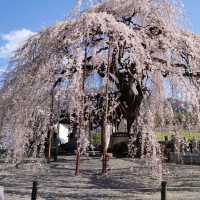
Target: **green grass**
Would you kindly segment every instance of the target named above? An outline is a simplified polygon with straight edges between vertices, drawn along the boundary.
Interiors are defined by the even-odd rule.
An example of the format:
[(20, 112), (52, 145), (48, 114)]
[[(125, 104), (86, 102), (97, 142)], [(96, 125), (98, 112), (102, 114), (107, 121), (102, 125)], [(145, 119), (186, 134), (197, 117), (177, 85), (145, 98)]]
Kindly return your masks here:
[[(192, 140), (194, 138), (199, 141), (200, 141), (200, 132), (195, 132), (183, 131), (180, 133), (180, 137), (183, 138), (185, 137), (187, 141)], [(165, 140), (165, 136), (168, 136), (168, 140), (172, 139), (171, 138), (172, 133), (173, 134), (172, 132), (156, 132), (156, 137), (157, 141), (163, 141)], [(97, 145), (101, 144), (101, 134), (94, 134), (92, 138), (92, 144), (96, 146)]]
[[(200, 132), (193, 132), (183, 131), (180, 133), (180, 137), (183, 138), (185, 137), (187, 141), (192, 140), (194, 138), (199, 141), (200, 141)], [(174, 133), (166, 132), (157, 132), (156, 135), (156, 139), (159, 141), (163, 141), (165, 140), (165, 136), (168, 136), (168, 140), (172, 139), (171, 138), (171, 135)]]
[(100, 143), (101, 145), (101, 134), (94, 134), (92, 138), (92, 144), (95, 146), (99, 145)]

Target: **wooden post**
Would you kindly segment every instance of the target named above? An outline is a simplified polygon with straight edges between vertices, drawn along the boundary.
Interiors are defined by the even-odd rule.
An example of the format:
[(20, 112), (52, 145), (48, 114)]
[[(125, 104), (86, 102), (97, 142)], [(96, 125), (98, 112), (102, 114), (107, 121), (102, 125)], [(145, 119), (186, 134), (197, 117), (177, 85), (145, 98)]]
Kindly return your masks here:
[(162, 181), (161, 184), (161, 200), (167, 200), (167, 197), (166, 199), (167, 195), (167, 182), (166, 181)]
[(0, 200), (5, 200), (4, 195), (4, 187), (0, 187)]
[(32, 192), (31, 200), (36, 200), (37, 198), (37, 185), (38, 185), (37, 181), (33, 181)]
[(76, 157), (76, 163), (75, 176), (79, 176), (80, 174), (80, 148), (81, 147), (77, 146)]
[[(56, 134), (55, 139), (55, 143), (54, 156), (54, 162), (56, 162), (58, 158), (58, 152), (59, 150), (58, 141), (59, 143), (58, 138), (58, 134), (60, 133)], [(59, 125), (58, 124), (58, 126), (59, 126)]]

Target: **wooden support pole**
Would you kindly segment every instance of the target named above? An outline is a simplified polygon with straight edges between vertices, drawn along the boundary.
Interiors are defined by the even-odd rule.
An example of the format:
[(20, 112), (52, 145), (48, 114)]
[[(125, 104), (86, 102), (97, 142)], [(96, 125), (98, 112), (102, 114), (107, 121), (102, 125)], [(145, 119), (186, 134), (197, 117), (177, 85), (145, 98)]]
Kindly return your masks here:
[(102, 134), (101, 132), (102, 141), (102, 175), (106, 175), (107, 173), (107, 156), (106, 141), (105, 128), (103, 124), (102, 129)]
[(110, 66), (111, 62), (110, 64), (110, 53), (111, 55), (110, 48), (111, 50), (110, 45), (109, 43), (108, 60), (108, 64), (106, 72), (106, 85), (105, 89), (106, 99), (106, 109), (104, 121), (102, 125), (102, 149), (103, 147), (102, 156), (102, 175), (106, 175), (107, 173), (107, 155), (106, 138), (106, 127), (108, 123), (109, 104), (109, 80)]
[(89, 117), (89, 125), (88, 130), (89, 134), (88, 132), (89, 138), (89, 143), (91, 146), (92, 142), (92, 131), (91, 133), (92, 128), (90, 114)]
[(161, 200), (167, 200), (167, 182), (166, 181), (162, 181), (161, 184)]
[(107, 153), (103, 153), (102, 160), (102, 175), (107, 175)]
[(37, 198), (37, 188), (38, 184), (37, 181), (33, 181), (32, 191), (31, 200), (36, 200)]
[(80, 174), (80, 148), (78, 145), (76, 153), (76, 163), (75, 176), (79, 176)]
[(4, 195), (4, 187), (0, 187), (0, 200), (5, 200)]
[(50, 162), (51, 158), (51, 154), (52, 140), (52, 133), (50, 132), (48, 144), (48, 162)]

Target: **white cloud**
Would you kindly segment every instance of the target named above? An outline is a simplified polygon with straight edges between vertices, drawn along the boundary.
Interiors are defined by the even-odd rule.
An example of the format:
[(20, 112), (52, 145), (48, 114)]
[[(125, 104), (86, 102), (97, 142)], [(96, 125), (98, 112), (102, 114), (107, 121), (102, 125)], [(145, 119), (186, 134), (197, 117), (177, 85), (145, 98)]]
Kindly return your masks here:
[(3, 75), (4, 72), (5, 71), (0, 68), (0, 77), (2, 73)]
[[(1, 81), (1, 76), (5, 73), (5, 69), (0, 67), (0, 83)], [(0, 85), (1, 87), (1, 82)]]
[(22, 45), (23, 45), (26, 40), (31, 36), (35, 34), (35, 33), (27, 29), (23, 29), (19, 30), (13, 31), (7, 34), (0, 35), (0, 39), (5, 42), (5, 45), (0, 46), (0, 59), (9, 59), (17, 49), (18, 48)]

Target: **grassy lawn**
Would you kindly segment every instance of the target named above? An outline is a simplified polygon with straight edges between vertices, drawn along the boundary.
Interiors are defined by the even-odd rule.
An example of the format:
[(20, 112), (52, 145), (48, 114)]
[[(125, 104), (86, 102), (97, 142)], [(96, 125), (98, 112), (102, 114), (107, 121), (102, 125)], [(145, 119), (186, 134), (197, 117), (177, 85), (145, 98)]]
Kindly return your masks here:
[[(192, 140), (194, 138), (199, 141), (200, 141), (200, 132), (194, 132), (182, 131), (180, 134), (181, 138), (184, 138), (185, 137), (187, 141), (190, 140)], [(163, 141), (165, 140), (165, 136), (168, 136), (169, 141), (171, 138), (172, 133), (168, 132), (157, 132), (156, 135), (156, 139), (159, 141)]]
[[(192, 140), (194, 138), (199, 141), (200, 141), (200, 132), (196, 132), (182, 131), (180, 134), (181, 138), (184, 138), (185, 137), (187, 141)], [(157, 141), (163, 141), (165, 140), (165, 136), (168, 136), (168, 140), (172, 139), (171, 138), (171, 135), (174, 133), (168, 132), (156, 132), (156, 137)], [(101, 134), (94, 134), (92, 138), (92, 143), (93, 145), (97, 145), (101, 144)]]

